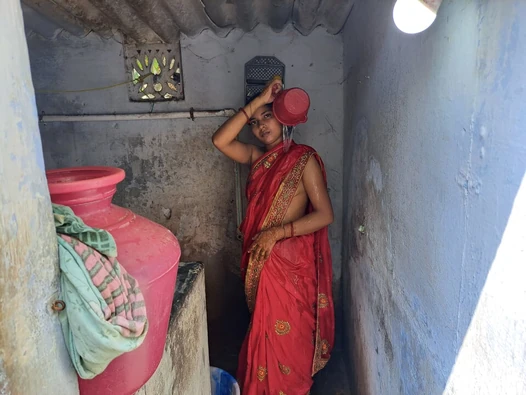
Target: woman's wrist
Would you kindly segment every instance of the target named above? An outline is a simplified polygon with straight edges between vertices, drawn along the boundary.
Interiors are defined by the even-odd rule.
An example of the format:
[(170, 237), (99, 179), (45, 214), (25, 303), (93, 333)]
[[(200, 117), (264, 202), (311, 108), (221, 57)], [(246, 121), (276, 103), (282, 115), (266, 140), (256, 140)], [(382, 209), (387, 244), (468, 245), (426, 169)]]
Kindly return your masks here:
[(251, 111), (255, 111), (258, 108), (266, 104), (266, 103), (265, 99), (260, 96), (256, 96), (248, 105), (246, 105), (251, 107)]
[(284, 227), (282, 226), (277, 226), (270, 229), (269, 230), (271, 233), (272, 237), (274, 240), (276, 242), (286, 238), (286, 235), (284, 231)]
[(240, 109), (239, 113), (243, 114), (246, 118), (247, 120), (247, 124), (250, 120), (250, 119), (254, 113), (255, 110), (264, 104), (264, 101), (258, 96), (250, 102)]
[(272, 233), (273, 238), (277, 241), (289, 238), (294, 237), (294, 226), (292, 222), (281, 226), (269, 229)]
[(243, 114), (243, 115), (246, 119), (247, 125), (250, 121), (250, 116), (249, 116), (244, 108), (240, 108), (238, 114)]

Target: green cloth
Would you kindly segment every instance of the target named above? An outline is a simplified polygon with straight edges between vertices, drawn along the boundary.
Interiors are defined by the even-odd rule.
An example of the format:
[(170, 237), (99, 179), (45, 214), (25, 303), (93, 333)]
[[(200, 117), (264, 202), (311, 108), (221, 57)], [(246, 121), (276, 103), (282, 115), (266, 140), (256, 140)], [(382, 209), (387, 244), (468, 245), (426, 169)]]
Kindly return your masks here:
[[(53, 204), (59, 250), (61, 297), (67, 307), (59, 315), (66, 346), (74, 366), (80, 377), (84, 379), (90, 379), (103, 372), (111, 361), (126, 352), (133, 351), (141, 345), (146, 335), (148, 327), (144, 308), (144, 302), (136, 281), (123, 270), (115, 258), (107, 258), (99, 253), (116, 256), (117, 251), (114, 239), (107, 231), (90, 228), (67, 207)], [(126, 295), (125, 302), (112, 300), (112, 296), (105, 299), (93, 281), (94, 273), (86, 270), (87, 259), (97, 259), (97, 268), (101, 267), (108, 273), (105, 282), (119, 282), (119, 290), (125, 289)], [(142, 317), (132, 317), (135, 303), (144, 310)], [(141, 300), (138, 304), (134, 302), (139, 293)], [(141, 328), (135, 333), (136, 326)], [(120, 292), (115, 298), (120, 297)]]
[(69, 207), (56, 204), (53, 204), (53, 212), (55, 225), (57, 233), (68, 235), (77, 239), (108, 257), (117, 257), (117, 247), (113, 237), (110, 233), (104, 230), (89, 227), (83, 222), (81, 218), (77, 217)]

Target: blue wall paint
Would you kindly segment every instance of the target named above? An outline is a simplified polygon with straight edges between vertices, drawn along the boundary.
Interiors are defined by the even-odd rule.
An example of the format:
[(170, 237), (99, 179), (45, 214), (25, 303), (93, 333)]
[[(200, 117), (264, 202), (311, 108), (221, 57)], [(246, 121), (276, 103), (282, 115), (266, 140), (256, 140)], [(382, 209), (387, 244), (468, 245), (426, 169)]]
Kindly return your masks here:
[[(472, 371), (479, 384), (470, 389), (476, 393), (489, 393), (485, 383), (491, 377), (498, 384), (501, 369), (510, 371), (526, 362), (526, 353), (512, 361), (508, 351), (523, 344), (502, 344), (504, 339), (526, 330), (526, 314), (494, 322), (484, 318), (492, 305), (483, 296), (490, 292), (503, 304), (504, 298), (497, 288), (488, 287), (490, 269), (500, 262), (496, 256), (526, 169), (526, 100), (524, 68), (526, 64), (526, 4), (521, 1), (484, 2), (480, 1), (444, 1), (435, 24), (422, 34), (411, 36), (399, 32), (392, 21), (392, 2), (374, 0), (357, 2), (344, 32), (344, 64), (346, 77), (346, 123), (344, 177), (344, 246), (343, 263), (348, 347), (352, 355), (358, 392), (370, 394), (431, 394), (452, 393), (462, 387), (453, 371), (467, 364), (461, 356), (462, 346), (473, 356)], [(503, 351), (488, 363), (483, 357), (485, 350), (493, 346)], [(488, 369), (499, 358), (503, 368)], [(477, 310), (477, 327), (468, 329)], [(473, 340), (468, 331), (478, 331), (480, 340)], [(517, 373), (511, 380), (526, 382)], [(360, 225), (365, 225), (366, 233), (357, 232)], [(512, 383), (501, 383), (500, 391)]]

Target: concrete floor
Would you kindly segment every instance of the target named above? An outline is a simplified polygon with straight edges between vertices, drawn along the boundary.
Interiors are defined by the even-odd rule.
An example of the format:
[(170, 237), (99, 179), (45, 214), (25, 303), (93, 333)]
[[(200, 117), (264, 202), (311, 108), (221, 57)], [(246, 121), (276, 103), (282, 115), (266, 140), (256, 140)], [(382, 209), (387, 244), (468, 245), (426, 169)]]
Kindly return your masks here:
[(311, 390), (311, 395), (351, 395), (350, 385), (348, 375), (348, 370), (345, 364), (342, 350), (335, 349), (327, 366), (314, 377), (314, 384)]

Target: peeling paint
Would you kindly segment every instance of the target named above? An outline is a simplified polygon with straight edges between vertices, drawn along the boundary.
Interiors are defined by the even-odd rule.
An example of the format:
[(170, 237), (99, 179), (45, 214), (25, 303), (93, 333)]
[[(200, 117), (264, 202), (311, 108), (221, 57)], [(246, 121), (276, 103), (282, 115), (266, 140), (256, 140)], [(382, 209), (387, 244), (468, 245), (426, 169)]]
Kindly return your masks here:
[(49, 296), (58, 292), (58, 273), (56, 239), (51, 213), (51, 206), (45, 180), (41, 145), (32, 86), (20, 4), (17, 0), (3, 2), (0, 17), (0, 47), (9, 52), (9, 67), (5, 68), (4, 78), (9, 80), (0, 99), (0, 109), (2, 120), (0, 127), (0, 208), (0, 391), (1, 395), (34, 394), (53, 395), (58, 387), (70, 395), (78, 393), (76, 375), (69, 361), (57, 316), (50, 313), (47, 303)]
[(368, 182), (372, 182), (374, 186), (375, 191), (378, 193), (382, 191), (383, 187), (382, 174), (380, 165), (378, 161), (372, 156), (369, 161), (369, 167), (366, 176)]

